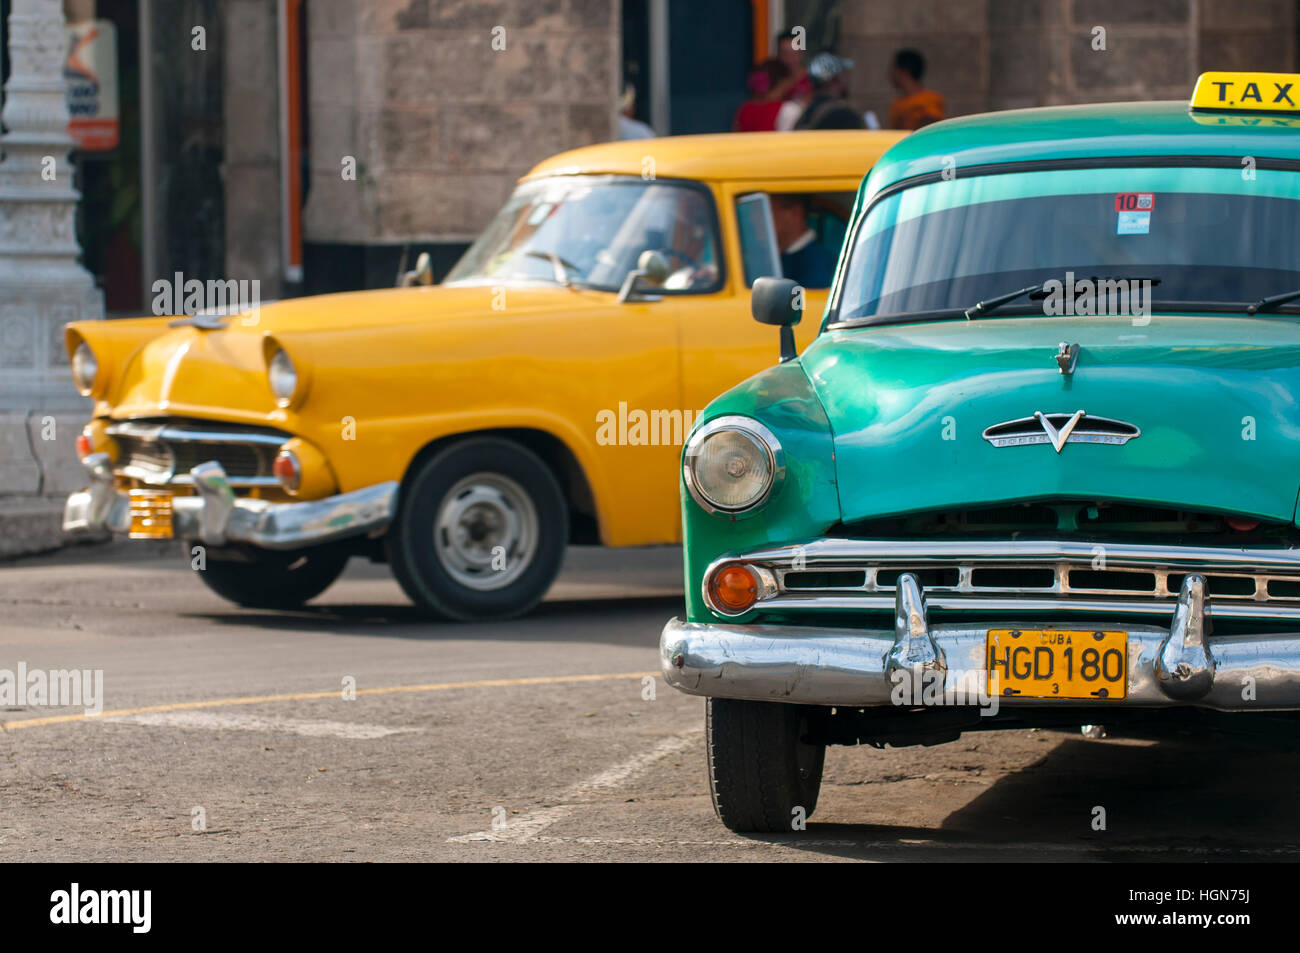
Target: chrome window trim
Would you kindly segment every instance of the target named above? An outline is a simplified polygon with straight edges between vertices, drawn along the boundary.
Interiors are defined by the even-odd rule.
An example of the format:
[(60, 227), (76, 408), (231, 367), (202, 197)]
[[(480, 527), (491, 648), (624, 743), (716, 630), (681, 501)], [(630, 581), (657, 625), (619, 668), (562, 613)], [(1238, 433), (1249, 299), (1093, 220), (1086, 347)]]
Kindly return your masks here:
[[(780, 442), (771, 430), (753, 418), (741, 415), (725, 415), (713, 419), (702, 425), (691, 435), (684, 449), (682, 467), (684, 483), (696, 504), (713, 515), (738, 519), (759, 511), (777, 491), (785, 476), (785, 456)], [(753, 501), (738, 507), (725, 507), (710, 500), (697, 485), (694, 477), (693, 464), (705, 439), (724, 430), (734, 430), (742, 433), (758, 445), (767, 455), (771, 477), (765, 490)]]

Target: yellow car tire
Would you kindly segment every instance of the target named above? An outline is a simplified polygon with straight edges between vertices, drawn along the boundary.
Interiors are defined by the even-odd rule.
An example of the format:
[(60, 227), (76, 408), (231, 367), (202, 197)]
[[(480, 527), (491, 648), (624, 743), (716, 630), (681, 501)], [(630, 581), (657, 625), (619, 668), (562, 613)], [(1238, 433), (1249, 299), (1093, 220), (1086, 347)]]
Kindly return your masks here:
[(506, 620), (525, 614), (539, 603), (560, 570), (569, 536), (568, 506), (554, 474), (534, 452), (516, 443), (500, 437), (478, 437), (455, 443), (416, 463), (402, 487), (398, 515), (387, 537), (388, 556), (394, 575), (410, 599), (433, 616), (463, 621)]
[[(343, 573), (349, 554), (338, 547), (319, 547), (295, 552), (249, 551), (246, 561), (223, 560), (208, 557), (200, 569), (191, 564), (196, 576), (213, 591), (228, 601), (249, 608), (280, 609), (296, 608), (324, 592)], [(186, 553), (193, 549), (187, 544)]]

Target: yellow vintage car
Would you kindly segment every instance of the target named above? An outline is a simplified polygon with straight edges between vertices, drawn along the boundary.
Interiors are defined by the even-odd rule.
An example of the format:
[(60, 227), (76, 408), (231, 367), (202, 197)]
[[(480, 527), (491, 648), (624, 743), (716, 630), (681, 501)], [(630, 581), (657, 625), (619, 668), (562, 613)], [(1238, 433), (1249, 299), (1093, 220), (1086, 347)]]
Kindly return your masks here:
[[(560, 569), (566, 544), (645, 545), (680, 541), (677, 460), (695, 415), (711, 398), (778, 359), (776, 335), (753, 323), (748, 288), (757, 277), (788, 272), (807, 287), (806, 310), (820, 311), (860, 179), (900, 133), (818, 131), (682, 137), (609, 143), (555, 155), (523, 178), (507, 204), (440, 285), (419, 268), (401, 288), (286, 300), (240, 313), (180, 315), (68, 325), (66, 343), (77, 387), (94, 401), (93, 419), (77, 442), (91, 485), (67, 500), (64, 529), (183, 540), (199, 578), (221, 596), (247, 607), (294, 607), (325, 591), (353, 554), (387, 562), (410, 599), (434, 615), (464, 620), (513, 617), (537, 605)], [(804, 344), (817, 330), (811, 322), (798, 336)]]

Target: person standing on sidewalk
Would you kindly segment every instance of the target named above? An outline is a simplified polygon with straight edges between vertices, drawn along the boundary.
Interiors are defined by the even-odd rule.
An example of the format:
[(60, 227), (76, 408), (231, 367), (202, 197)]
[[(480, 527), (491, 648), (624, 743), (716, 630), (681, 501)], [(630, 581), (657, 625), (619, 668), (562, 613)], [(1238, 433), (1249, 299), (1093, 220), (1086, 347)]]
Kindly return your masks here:
[(865, 121), (845, 100), (848, 94), (848, 74), (853, 66), (853, 60), (841, 58), (831, 52), (821, 52), (812, 58), (808, 70), (813, 86), (812, 98), (795, 125), (794, 129), (866, 129)]
[(889, 74), (890, 82), (901, 94), (891, 104), (888, 120), (889, 128), (897, 129), (916, 130), (944, 118), (946, 110), (945, 98), (936, 91), (924, 87), (921, 82), (926, 66), (925, 59), (917, 50), (903, 49), (896, 52)]

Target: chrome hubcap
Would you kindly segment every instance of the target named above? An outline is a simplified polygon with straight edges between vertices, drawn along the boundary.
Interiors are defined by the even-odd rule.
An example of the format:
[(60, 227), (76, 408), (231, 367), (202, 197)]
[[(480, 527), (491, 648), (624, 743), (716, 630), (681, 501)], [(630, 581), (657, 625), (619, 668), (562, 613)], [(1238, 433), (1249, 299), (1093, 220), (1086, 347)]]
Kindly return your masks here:
[(462, 586), (481, 591), (490, 591), (510, 585), (527, 569), (537, 551), (538, 519), (531, 499), (519, 484), (507, 477), (494, 473), (476, 473), (461, 479), (447, 492), (439, 506), (434, 527), (435, 549), (443, 569)]

